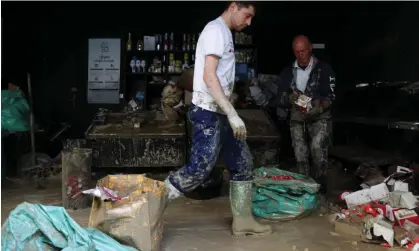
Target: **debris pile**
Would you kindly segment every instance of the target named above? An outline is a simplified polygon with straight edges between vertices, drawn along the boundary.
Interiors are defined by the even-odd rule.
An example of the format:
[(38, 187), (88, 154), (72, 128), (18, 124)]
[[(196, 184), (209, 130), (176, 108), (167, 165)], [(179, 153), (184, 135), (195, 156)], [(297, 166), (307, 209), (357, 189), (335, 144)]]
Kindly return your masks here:
[[(370, 186), (364, 182), (361, 186), (363, 189), (355, 192), (345, 191), (340, 197), (346, 204), (346, 208), (338, 211), (333, 217), (336, 232), (343, 235), (354, 235), (360, 237), (362, 242), (377, 244), (386, 247), (400, 247), (409, 248), (416, 251), (419, 250), (419, 206), (418, 197), (411, 192), (412, 186), (409, 182), (413, 180), (415, 174), (413, 170), (403, 167), (398, 166), (396, 171), (388, 177), (383, 179), (381, 183), (375, 184)], [(374, 177), (375, 182), (380, 178)]]

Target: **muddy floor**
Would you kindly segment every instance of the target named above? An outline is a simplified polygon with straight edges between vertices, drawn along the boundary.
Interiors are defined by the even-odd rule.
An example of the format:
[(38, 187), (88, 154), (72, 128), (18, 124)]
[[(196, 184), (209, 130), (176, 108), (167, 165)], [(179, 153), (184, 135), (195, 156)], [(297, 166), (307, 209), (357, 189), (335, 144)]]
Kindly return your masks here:
[[(230, 235), (230, 226), (232, 218), (227, 193), (221, 197), (216, 199), (204, 201), (198, 201), (187, 199), (180, 199), (168, 207), (165, 213), (165, 229), (163, 251), (252, 251), (256, 250), (271, 251), (305, 250), (312, 251), (349, 251), (356, 250), (367, 251), (384, 250), (384, 248), (369, 244), (363, 244), (359, 240), (348, 237), (340, 236), (333, 232), (333, 227), (328, 221), (326, 216), (313, 215), (301, 220), (284, 223), (271, 223), (274, 229), (274, 233), (267, 237), (257, 237), (235, 238)], [(51, 205), (61, 205), (61, 182), (59, 178), (49, 178), (46, 190), (35, 190), (34, 186), (17, 182), (3, 182), (1, 202), (1, 219), (3, 224), (10, 212), (21, 202), (39, 203)], [(81, 225), (86, 227), (88, 222), (89, 209), (73, 211), (69, 209), (69, 214)]]

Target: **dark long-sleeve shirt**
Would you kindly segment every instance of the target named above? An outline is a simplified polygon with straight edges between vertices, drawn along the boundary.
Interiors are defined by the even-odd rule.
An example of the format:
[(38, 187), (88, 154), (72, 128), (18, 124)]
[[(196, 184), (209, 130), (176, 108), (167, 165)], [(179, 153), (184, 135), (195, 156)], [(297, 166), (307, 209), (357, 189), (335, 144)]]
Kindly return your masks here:
[[(291, 110), (291, 120), (304, 121), (308, 119), (313, 120), (325, 118), (330, 118), (330, 109), (325, 109), (320, 113), (308, 117), (303, 115), (296, 107), (292, 105), (289, 98), (292, 91), (297, 89), (297, 67), (295, 63), (294, 64), (287, 66), (281, 73), (276, 83), (277, 92), (275, 94), (268, 90), (264, 92), (267, 101), (266, 106), (286, 108)], [(330, 105), (334, 99), (335, 75), (333, 70), (326, 62), (320, 61), (313, 57), (313, 63), (311, 71), (309, 75), (305, 90), (298, 90), (303, 94), (310, 97), (314, 100), (318, 100), (321, 102), (328, 102)]]

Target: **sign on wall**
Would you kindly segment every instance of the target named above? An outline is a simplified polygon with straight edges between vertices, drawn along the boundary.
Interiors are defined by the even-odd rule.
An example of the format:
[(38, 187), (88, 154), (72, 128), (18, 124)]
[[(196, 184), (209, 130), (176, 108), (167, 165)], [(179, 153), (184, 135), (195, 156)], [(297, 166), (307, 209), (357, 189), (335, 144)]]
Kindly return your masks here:
[(89, 39), (88, 73), (88, 103), (105, 104), (119, 104), (120, 77), (121, 45), (121, 39)]

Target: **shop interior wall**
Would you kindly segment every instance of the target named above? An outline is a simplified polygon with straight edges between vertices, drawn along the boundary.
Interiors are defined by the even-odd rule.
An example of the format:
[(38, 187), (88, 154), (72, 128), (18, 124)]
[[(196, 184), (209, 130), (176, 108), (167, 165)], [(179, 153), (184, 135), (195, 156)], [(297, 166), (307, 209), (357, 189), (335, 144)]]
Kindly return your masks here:
[[(158, 32), (192, 33), (201, 31), (206, 22), (218, 16), (225, 6), (225, 2), (123, 2), (119, 3), (103, 2), (18, 2), (2, 2), (3, 27), (2, 32), (2, 77), (13, 77), (20, 76), (19, 81), (25, 82), (25, 72), (31, 71), (34, 91), (34, 104), (36, 115), (39, 121), (68, 121), (82, 133), (87, 128), (97, 108), (107, 106), (86, 104), (88, 38), (99, 37), (121, 37), (129, 31), (147, 34), (154, 34)], [(255, 36), (255, 42), (259, 48), (259, 58), (260, 73), (278, 74), (283, 67), (293, 60), (291, 45), (293, 36), (300, 33), (307, 34), (313, 42), (327, 43), (327, 49), (322, 56), (330, 62), (338, 75), (340, 88), (351, 86), (362, 79), (395, 78), (407, 77), (413, 79), (418, 77), (418, 59), (414, 55), (418, 55), (418, 29), (413, 29), (419, 15), (417, 3), (375, 3), (289, 2), (268, 2), (260, 4), (251, 31)], [(78, 89), (75, 110), (70, 99), (72, 86)], [(382, 49), (362, 54), (368, 46)], [(396, 34), (397, 39), (383, 39), (390, 34)]]

